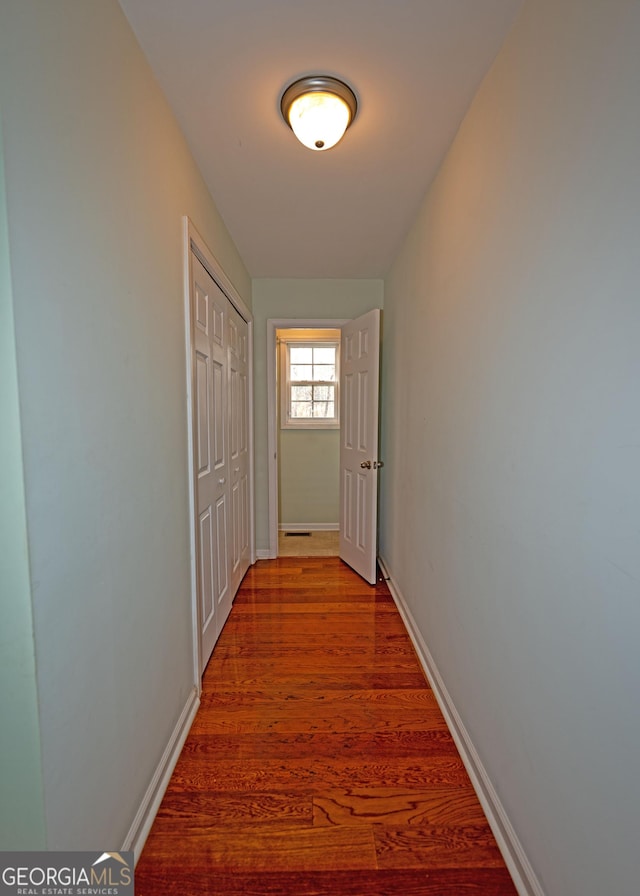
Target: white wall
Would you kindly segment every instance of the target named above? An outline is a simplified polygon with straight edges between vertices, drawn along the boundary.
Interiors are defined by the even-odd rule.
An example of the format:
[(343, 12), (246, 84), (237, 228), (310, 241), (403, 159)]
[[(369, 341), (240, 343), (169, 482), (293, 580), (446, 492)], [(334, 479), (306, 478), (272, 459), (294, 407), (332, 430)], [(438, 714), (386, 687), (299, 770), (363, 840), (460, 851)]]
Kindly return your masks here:
[(529, 0), (481, 88), (387, 280), (385, 293), (384, 422), (381, 550), (435, 661), (547, 896), (634, 896), (638, 891), (640, 695), (640, 402), (640, 251), (640, 4), (625, 0)]
[[(116, 0), (25, 0), (3, 5), (0, 27), (0, 76), (19, 388), (48, 849), (119, 849), (193, 686), (189, 544), (182, 254), (182, 215), (189, 214), (248, 305), (251, 301), (249, 278), (199, 175), (171, 114)], [(40, 845), (37, 829), (24, 833), (19, 846), (27, 850)]]
[(340, 434), (336, 429), (314, 430), (279, 430), (279, 526), (306, 525), (317, 523), (339, 525), (339, 468)]
[(268, 319), (323, 319), (330, 320), (354, 318), (373, 307), (383, 307), (383, 280), (358, 280), (254, 279), (252, 285), (254, 322), (255, 440), (256, 524), (256, 550), (267, 550), (269, 546), (268, 513), (268, 453), (266, 360), (267, 356), (266, 323)]
[(37, 690), (30, 588), (19, 403), (5, 194), (2, 137), (0, 132), (0, 619), (0, 802), (0, 850), (16, 849), (28, 841), (34, 849), (44, 847), (44, 810), (37, 700)]

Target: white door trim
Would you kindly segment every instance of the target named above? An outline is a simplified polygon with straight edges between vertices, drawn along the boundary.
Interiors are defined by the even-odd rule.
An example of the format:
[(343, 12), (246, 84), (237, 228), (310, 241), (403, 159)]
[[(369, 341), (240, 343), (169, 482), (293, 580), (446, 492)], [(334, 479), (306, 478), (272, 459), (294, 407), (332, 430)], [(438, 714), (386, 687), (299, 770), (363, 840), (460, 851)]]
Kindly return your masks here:
[(192, 325), (191, 318), (191, 283), (192, 275), (191, 264), (192, 250), (238, 312), (248, 324), (248, 386), (249, 418), (248, 436), (249, 446), (249, 515), (250, 559), (251, 565), (256, 561), (255, 544), (254, 454), (254, 439), (253, 410), (254, 400), (253, 377), (253, 315), (225, 273), (222, 267), (188, 216), (183, 216), (183, 275), (187, 416), (188, 465), (189, 489), (189, 516), (191, 591), (194, 683), (201, 694), (200, 653), (200, 638), (198, 614), (197, 579), (196, 523), (197, 519), (195, 450), (193, 432), (195, 415)]
[(276, 409), (277, 411), (277, 348), (276, 331), (280, 329), (339, 329), (350, 319), (311, 319), (287, 318), (285, 319), (267, 319), (267, 407), (268, 453), (268, 500), (269, 546), (268, 551), (260, 551), (260, 559), (272, 559), (278, 556), (278, 479)]

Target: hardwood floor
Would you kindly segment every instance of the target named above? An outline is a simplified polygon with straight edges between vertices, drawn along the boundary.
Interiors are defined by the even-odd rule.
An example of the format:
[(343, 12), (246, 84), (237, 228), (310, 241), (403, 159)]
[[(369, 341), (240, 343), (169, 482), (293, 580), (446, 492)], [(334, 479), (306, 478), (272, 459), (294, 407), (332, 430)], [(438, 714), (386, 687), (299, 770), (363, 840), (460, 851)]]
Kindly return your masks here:
[(248, 572), (204, 676), (202, 703), (136, 870), (136, 896), (198, 896), (202, 894), (368, 896), (513, 896), (516, 892), (385, 582), (371, 588), (337, 558), (258, 561)]

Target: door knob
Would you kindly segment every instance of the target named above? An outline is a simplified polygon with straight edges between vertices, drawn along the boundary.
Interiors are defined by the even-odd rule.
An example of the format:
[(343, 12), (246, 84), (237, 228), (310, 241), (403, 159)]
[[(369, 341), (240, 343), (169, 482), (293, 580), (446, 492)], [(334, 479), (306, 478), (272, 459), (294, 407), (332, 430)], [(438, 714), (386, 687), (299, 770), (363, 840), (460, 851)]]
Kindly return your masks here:
[(375, 461), (373, 464), (373, 468), (376, 469), (382, 468), (384, 466), (384, 462), (382, 461)]
[(366, 469), (371, 469), (373, 463), (369, 460), (366, 461), (364, 461), (360, 463), (361, 468)]
[(224, 485), (226, 481), (226, 478), (224, 477), (218, 479), (218, 483), (221, 485)]

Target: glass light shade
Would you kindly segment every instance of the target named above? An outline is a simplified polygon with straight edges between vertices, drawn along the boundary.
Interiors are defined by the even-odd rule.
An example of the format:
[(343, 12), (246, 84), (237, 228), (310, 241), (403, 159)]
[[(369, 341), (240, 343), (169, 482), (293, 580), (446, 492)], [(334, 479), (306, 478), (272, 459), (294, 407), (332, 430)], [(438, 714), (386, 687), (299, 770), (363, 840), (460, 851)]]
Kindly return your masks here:
[(316, 151), (326, 150), (337, 144), (344, 134), (351, 120), (351, 112), (346, 102), (335, 94), (323, 92), (305, 93), (292, 102), (289, 112), (289, 122), (296, 136), (304, 146)]
[(280, 100), (280, 107), (283, 118), (292, 129), (301, 143), (312, 150), (317, 151), (329, 149), (339, 142), (345, 131), (356, 117), (358, 105), (357, 99), (352, 89), (345, 83), (334, 77), (323, 75), (310, 75), (295, 81), (286, 88)]

